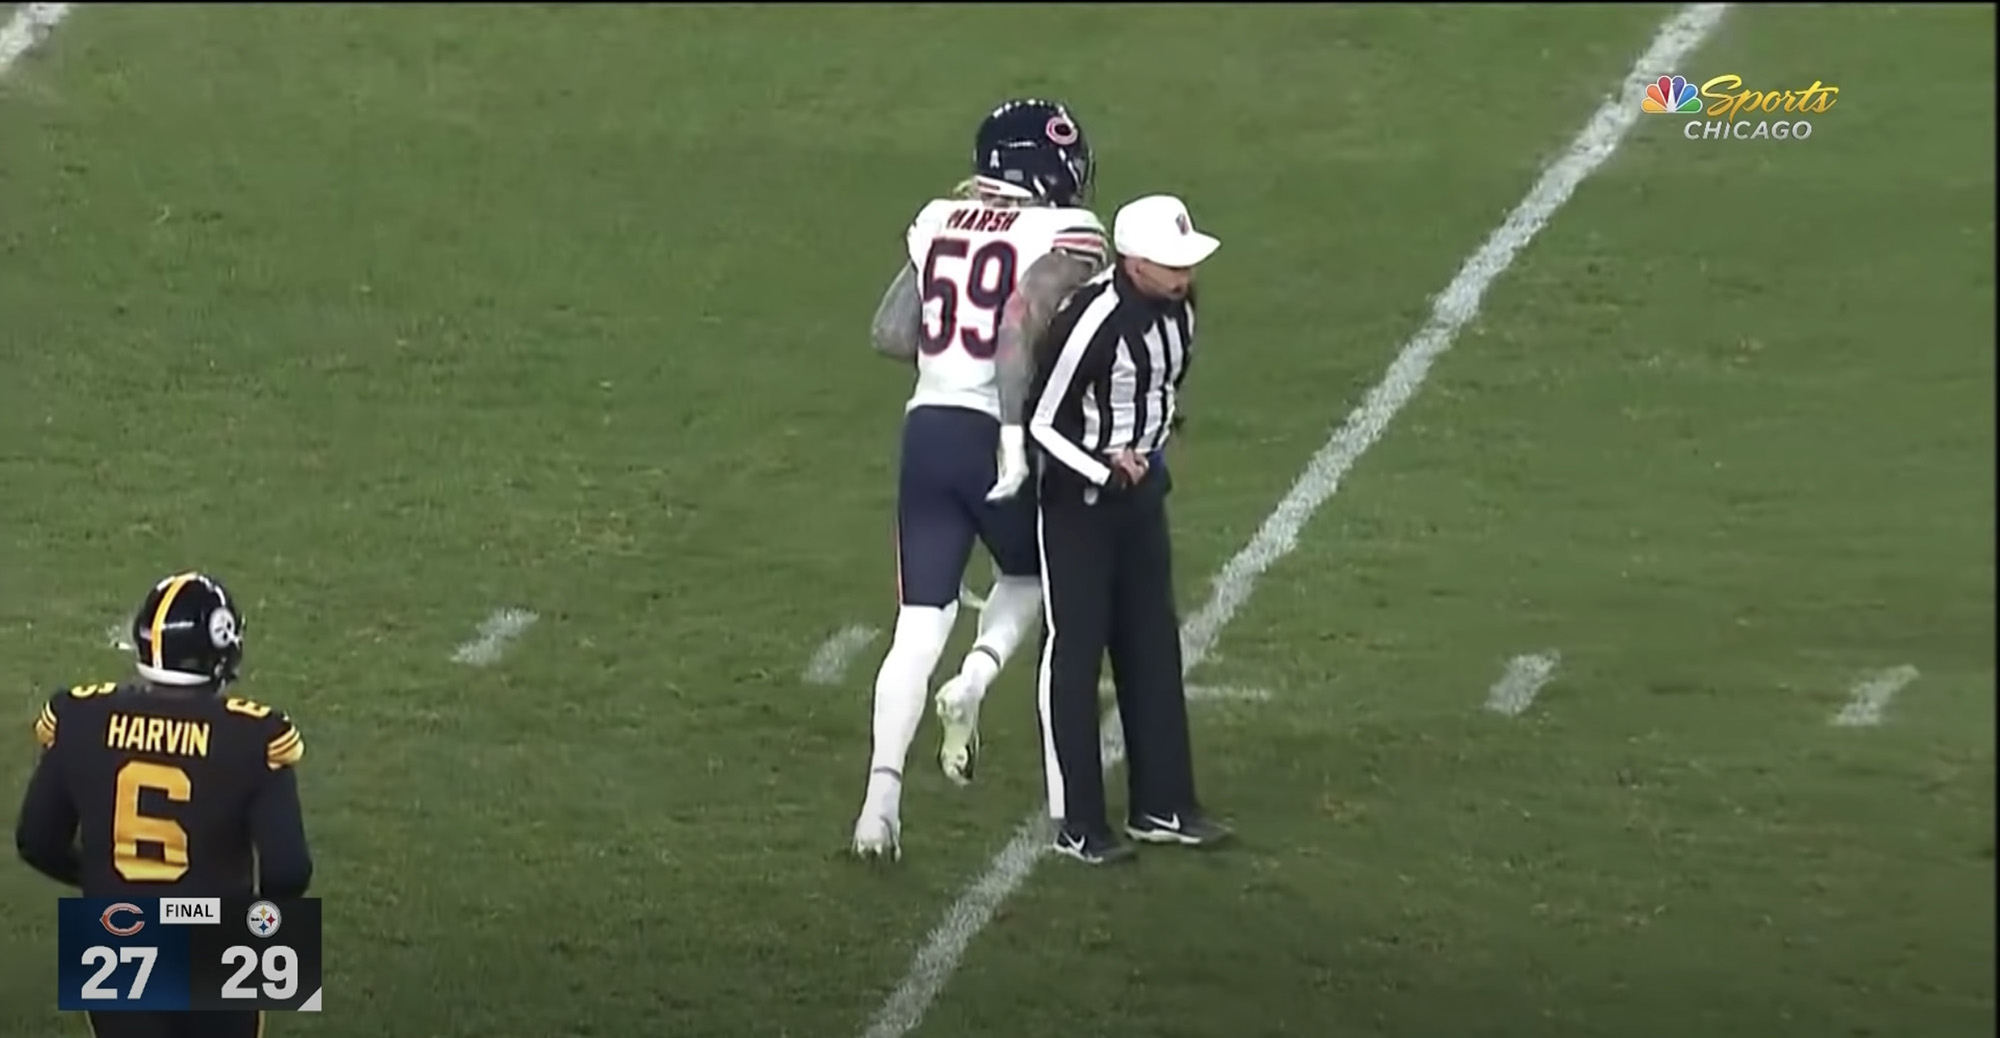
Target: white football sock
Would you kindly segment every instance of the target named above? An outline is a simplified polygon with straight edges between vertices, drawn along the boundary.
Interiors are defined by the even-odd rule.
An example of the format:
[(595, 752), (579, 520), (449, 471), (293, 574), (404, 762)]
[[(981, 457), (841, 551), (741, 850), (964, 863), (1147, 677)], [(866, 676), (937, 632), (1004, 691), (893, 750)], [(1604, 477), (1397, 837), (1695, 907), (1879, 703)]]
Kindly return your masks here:
[(900, 780), (909, 748), (927, 705), (930, 679), (950, 635), (959, 607), (954, 603), (944, 608), (903, 606), (900, 610), (892, 643), (878, 671), (874, 689), (873, 720), (873, 749), (869, 787), (869, 802), (879, 804), (878, 793), (900, 788)]
[(1042, 590), (1038, 577), (998, 577), (981, 613), (974, 648), (967, 655), (959, 673), (969, 683), (966, 694), (975, 707), (1006, 662), (1018, 649), (1026, 637), (1039, 623), (1042, 604)]

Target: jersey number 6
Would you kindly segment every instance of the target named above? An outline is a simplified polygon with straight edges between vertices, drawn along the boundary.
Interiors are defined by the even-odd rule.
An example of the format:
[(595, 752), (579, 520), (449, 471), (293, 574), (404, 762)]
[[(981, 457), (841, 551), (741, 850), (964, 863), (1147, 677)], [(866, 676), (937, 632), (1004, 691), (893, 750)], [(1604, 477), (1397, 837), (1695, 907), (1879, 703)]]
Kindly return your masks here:
[[(974, 359), (992, 359), (997, 350), (997, 333), (1002, 311), (1015, 288), (1018, 258), (1015, 248), (1004, 240), (993, 240), (971, 253), (969, 241), (962, 238), (938, 238), (932, 243), (923, 272), (922, 300), (936, 307), (937, 319), (935, 327), (926, 321), (921, 328), (921, 349), (926, 356), (942, 353), (957, 340)], [(961, 325), (960, 302), (987, 315), (976, 325)], [(967, 260), (962, 277), (939, 268), (956, 267), (960, 260)]]
[[(143, 761), (129, 761), (118, 770), (113, 835), (113, 856), (116, 872), (128, 882), (174, 882), (188, 871), (189, 834), (176, 821), (143, 814), (140, 807), (141, 791), (149, 789), (161, 793), (167, 801), (187, 804), (192, 793), (189, 775), (179, 767)], [(158, 845), (162, 853), (158, 859), (141, 856), (139, 848), (142, 843)]]

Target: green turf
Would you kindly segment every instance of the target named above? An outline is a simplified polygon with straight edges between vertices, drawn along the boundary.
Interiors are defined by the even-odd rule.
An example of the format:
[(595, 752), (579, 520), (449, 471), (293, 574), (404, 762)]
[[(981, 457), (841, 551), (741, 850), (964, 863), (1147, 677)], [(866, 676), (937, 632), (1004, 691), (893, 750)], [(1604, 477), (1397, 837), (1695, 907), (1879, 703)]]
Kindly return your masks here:
[[(1038, 27), (946, 9), (539, 7), (85, 8), (0, 86), (0, 652), (23, 736), (0, 760), (5, 790), (25, 776), (37, 689), (118, 673), (100, 635), (164, 571), (201, 565), (253, 602), (250, 691), (293, 712), (310, 742), (303, 776), (328, 916), (327, 1012), (273, 1023), (273, 1035), (853, 1035), (903, 972), (917, 943), (1040, 796), (1025, 667), (995, 690), (980, 786), (962, 793), (913, 768), (903, 866), (869, 871), (839, 858), (864, 777), (869, 654), (831, 691), (799, 682), (803, 660), (835, 628), (891, 620), (888, 505), (903, 374), (869, 356), (861, 333), (915, 206), (959, 177), (971, 124), (1000, 96), (1043, 90), (1074, 102), (1098, 144), (1105, 202), (1175, 190), (1226, 243), (1213, 264), (1175, 502), (1182, 598), (1191, 606), (1421, 319), (1434, 294), (1625, 71), (1666, 8), (1074, 8)], [(919, 1035), (1520, 1035), (1969, 1036), (1993, 1030), (1993, 17), (1989, 8), (1736, 10), (1686, 74), (1843, 88), (1809, 142), (1690, 142), (1650, 116), (1497, 286), (1486, 312), (1224, 636), (1197, 680), (1272, 688), (1273, 703), (1206, 708), (1196, 722), (1207, 796), (1245, 835), (1232, 853), (1152, 856), (1120, 876), (1048, 865), (980, 938)], [(49, 1035), (53, 1014), (52, 885), (0, 868), (0, 1037)], [(1479, 709), (1509, 655), (1555, 648), (1564, 668), (1530, 713), (1510, 721)], [(1828, 726), (1857, 675), (1906, 662), (1924, 672), (1872, 730)], [(475, 672), (448, 658), (500, 606), (544, 616), (500, 666)]]

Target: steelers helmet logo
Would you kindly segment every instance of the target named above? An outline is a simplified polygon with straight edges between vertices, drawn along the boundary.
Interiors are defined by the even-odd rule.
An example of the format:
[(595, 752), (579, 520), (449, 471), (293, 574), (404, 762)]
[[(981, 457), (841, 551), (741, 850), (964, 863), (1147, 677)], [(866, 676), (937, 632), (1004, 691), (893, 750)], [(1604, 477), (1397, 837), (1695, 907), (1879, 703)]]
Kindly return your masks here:
[(226, 606), (215, 609), (209, 616), (209, 635), (213, 646), (218, 649), (229, 649), (241, 643), (240, 625), (233, 611)]

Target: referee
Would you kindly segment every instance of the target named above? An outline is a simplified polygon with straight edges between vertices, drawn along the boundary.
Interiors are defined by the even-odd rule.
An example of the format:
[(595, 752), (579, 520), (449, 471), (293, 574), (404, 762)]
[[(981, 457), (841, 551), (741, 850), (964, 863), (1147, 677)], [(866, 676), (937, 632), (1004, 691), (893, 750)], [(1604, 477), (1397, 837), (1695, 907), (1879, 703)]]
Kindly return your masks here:
[(1125, 832), (1135, 840), (1197, 847), (1220, 841), (1229, 831), (1201, 813), (1195, 793), (1165, 498), (1171, 487), (1161, 455), (1176, 423), (1177, 393), (1192, 360), (1195, 328), (1194, 269), (1220, 246), (1218, 239), (1195, 230), (1182, 200), (1156, 194), (1129, 203), (1116, 213), (1112, 237), (1118, 260), (1066, 299), (1039, 344), (1028, 426), (1040, 460), (1039, 533), (1048, 609), (1038, 692), (1049, 812), (1056, 825), (1055, 850), (1090, 864), (1127, 860), (1133, 852), (1109, 826), (1099, 745), (1097, 706), (1101, 661), (1109, 650), (1128, 752), (1129, 800)]

